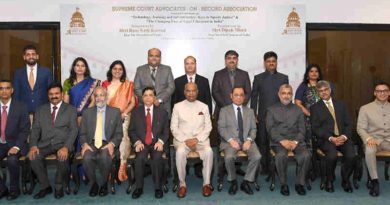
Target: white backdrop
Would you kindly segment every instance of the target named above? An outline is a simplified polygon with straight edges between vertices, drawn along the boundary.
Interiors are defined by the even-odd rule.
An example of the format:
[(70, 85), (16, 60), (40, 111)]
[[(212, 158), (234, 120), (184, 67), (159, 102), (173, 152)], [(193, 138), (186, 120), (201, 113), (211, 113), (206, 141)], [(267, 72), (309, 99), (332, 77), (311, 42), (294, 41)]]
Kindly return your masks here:
[[(279, 56), (279, 71), (288, 75), (295, 89), (302, 78), (305, 66), (305, 5), (281, 4), (277, 5), (257, 4), (252, 1), (242, 1), (235, 3), (217, 3), (221, 1), (210, 1), (206, 3), (182, 3), (178, 0), (176, 4), (137, 3), (119, 4), (61, 4), (60, 9), (61, 32), (62, 80), (68, 77), (72, 61), (79, 56), (86, 58), (91, 68), (92, 76), (102, 80), (106, 79), (106, 73), (111, 62), (117, 59), (122, 60), (126, 67), (129, 79), (133, 80), (136, 67), (147, 62), (147, 49), (154, 47), (160, 48), (162, 52), (162, 63), (171, 66), (175, 78), (184, 74), (183, 59), (190, 54), (197, 58), (198, 73), (208, 78), (211, 83), (214, 72), (224, 67), (224, 53), (231, 48), (239, 53), (239, 67), (249, 72), (251, 78), (264, 70), (262, 56), (267, 51), (274, 50)], [(283, 34), (289, 14), (294, 10), (299, 16), (300, 25), (298, 34), (289, 32)], [(70, 26), (72, 15), (78, 10), (82, 15), (85, 29), (75, 28)]]

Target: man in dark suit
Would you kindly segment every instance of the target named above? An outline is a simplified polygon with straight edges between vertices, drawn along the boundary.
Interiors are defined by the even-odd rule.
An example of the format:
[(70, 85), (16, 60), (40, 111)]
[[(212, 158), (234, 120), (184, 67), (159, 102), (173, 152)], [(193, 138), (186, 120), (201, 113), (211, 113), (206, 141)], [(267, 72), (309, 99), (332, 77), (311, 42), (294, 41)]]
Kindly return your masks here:
[(26, 141), (29, 133), (30, 123), (26, 105), (11, 98), (13, 90), (11, 81), (5, 80), (0, 80), (0, 92), (1, 110), (0, 125), (1, 123), (0, 132), (1, 133), (0, 140), (0, 161), (7, 157), (7, 165), (10, 176), (10, 189), (8, 190), (5, 184), (5, 179), (0, 178), (0, 199), (6, 196), (9, 201), (15, 199), (20, 195), (19, 182), (20, 174), (19, 157), (25, 155), (26, 147), (27, 146)]
[[(107, 105), (107, 91), (102, 87), (96, 87), (94, 94), (96, 106), (87, 109), (83, 114), (80, 133), (80, 143), (82, 146), (83, 165), (90, 181), (91, 187), (89, 194), (92, 197), (96, 196), (99, 191), (99, 196), (105, 196), (108, 194), (107, 183), (114, 155), (115, 148), (119, 147), (123, 134), (121, 115), (120, 110)], [(96, 175), (95, 173), (96, 165), (99, 169), (102, 177), (102, 181), (100, 189), (96, 179)]]
[(39, 58), (36, 47), (32, 45), (27, 45), (23, 51), (23, 58), (26, 64), (26, 66), (17, 70), (14, 75), (14, 79), (13, 83), (14, 91), (13, 98), (26, 104), (30, 114), (34, 113), (37, 108), (42, 105), (48, 102), (47, 89), (53, 81), (53, 76), (50, 70), (47, 68), (40, 66), (37, 62)]
[(197, 100), (198, 100), (208, 105), (210, 116), (212, 113), (212, 102), (209, 83), (208, 79), (196, 73), (197, 69), (196, 64), (196, 58), (192, 56), (189, 56), (184, 59), (185, 75), (183, 75), (179, 77), (174, 80), (175, 84), (175, 91), (172, 97), (172, 107), (177, 103), (182, 101), (186, 99), (185, 94), (184, 96), (185, 85), (190, 82), (192, 82), (196, 84), (198, 88), (198, 95)]
[(319, 81), (316, 86), (319, 95), (322, 100), (311, 106), (311, 122), (313, 134), (317, 137), (320, 149), (325, 153), (326, 167), (326, 172), (327, 180), (325, 190), (329, 192), (334, 192), (333, 182), (334, 180), (334, 173), (337, 162), (337, 151), (339, 151), (343, 154), (344, 162), (341, 168), (342, 186), (345, 192), (352, 192), (352, 188), (349, 179), (352, 172), (355, 161), (355, 154), (354, 145), (352, 141), (352, 122), (346, 106), (343, 102), (335, 100), (331, 97), (331, 89), (330, 84), (326, 81)]
[(244, 87), (245, 91), (245, 95), (244, 106), (248, 103), (251, 91), (250, 79), (247, 72), (238, 68), (237, 69), (239, 55), (235, 50), (230, 50), (225, 53), (225, 68), (215, 72), (213, 79), (212, 86), (212, 95), (216, 103), (214, 114), (214, 118), (218, 119), (220, 109), (223, 107), (232, 103), (230, 96), (232, 88), (236, 86)]
[(171, 97), (175, 89), (175, 86), (172, 72), (170, 67), (166, 65), (161, 64), (161, 52), (158, 48), (153, 48), (148, 51), (148, 63), (144, 65), (138, 67), (136, 73), (134, 80), (134, 87), (135, 93), (142, 105), (142, 92), (144, 88), (149, 87), (154, 87), (156, 91), (157, 96), (153, 104), (157, 107), (162, 106), (170, 115), (171, 109)]
[(148, 159), (149, 153), (151, 157), (151, 167), (153, 178), (155, 185), (155, 198), (163, 198), (162, 186), (163, 164), (162, 156), (164, 151), (164, 145), (167, 141), (169, 136), (169, 127), (168, 115), (166, 111), (160, 107), (154, 106), (153, 103), (156, 98), (156, 92), (152, 86), (144, 88), (142, 96), (144, 104), (133, 110), (131, 116), (130, 125), (128, 131), (130, 137), (136, 153), (135, 170), (136, 188), (132, 195), (133, 199), (139, 198), (143, 193), (144, 169), (145, 163)]
[(272, 51), (265, 53), (263, 58), (264, 62), (265, 71), (255, 76), (253, 83), (251, 98), (251, 107), (257, 115), (258, 129), (256, 143), (259, 147), (262, 155), (261, 165), (262, 169), (262, 174), (268, 174), (269, 170), (270, 154), (270, 148), (269, 144), (270, 140), (268, 134), (266, 130), (266, 116), (267, 108), (279, 102), (278, 91), (281, 85), (289, 83), (288, 76), (281, 73), (277, 72), (277, 59), (278, 57), (276, 53)]
[(45, 104), (39, 107), (34, 114), (34, 118), (30, 140), (30, 149), (28, 155), (31, 162), (31, 166), (41, 185), (41, 190), (34, 197), (36, 200), (44, 197), (48, 194), (52, 193), (52, 191), (47, 174), (47, 170), (45, 166), (45, 157), (54, 154), (57, 158), (57, 170), (55, 180), (55, 198), (62, 198), (64, 195), (63, 188), (63, 184), (65, 177), (68, 177), (69, 169), (69, 157), (74, 147), (74, 143), (78, 133), (77, 122), (77, 109), (62, 101), (62, 87), (60, 83), (54, 83), (49, 86), (47, 91), (49, 100), (50, 103)]

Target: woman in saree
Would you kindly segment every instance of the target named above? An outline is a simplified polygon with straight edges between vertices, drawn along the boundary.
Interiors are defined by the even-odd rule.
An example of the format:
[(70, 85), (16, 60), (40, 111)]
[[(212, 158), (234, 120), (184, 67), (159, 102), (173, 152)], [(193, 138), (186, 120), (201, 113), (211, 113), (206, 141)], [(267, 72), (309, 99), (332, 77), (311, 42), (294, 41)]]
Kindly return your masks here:
[[(77, 57), (73, 62), (71, 67), (70, 74), (69, 78), (64, 81), (63, 89), (64, 95), (64, 102), (69, 103), (77, 109), (77, 118), (78, 126), (80, 126), (82, 116), (83, 112), (86, 108), (94, 106), (95, 101), (94, 100), (93, 93), (96, 87), (100, 84), (100, 80), (93, 79), (91, 76), (89, 67), (87, 61), (81, 57)], [(85, 183), (87, 181), (85, 173), (82, 167), (79, 167), (80, 175)], [(78, 138), (76, 148), (76, 152), (80, 151), (81, 146)]]
[(127, 80), (127, 76), (125, 67), (122, 61), (116, 60), (111, 64), (108, 72), (107, 73), (107, 80), (102, 83), (102, 86), (106, 88), (108, 92), (108, 98), (107, 105), (120, 109), (123, 122), (123, 135), (121, 143), (119, 148), (121, 164), (118, 173), (118, 179), (121, 181), (125, 181), (128, 177), (126, 172), (127, 158), (129, 157), (131, 149), (131, 145), (130, 140), (128, 134), (128, 127), (130, 123), (130, 113), (136, 105), (136, 100), (134, 94), (134, 85), (132, 81)]

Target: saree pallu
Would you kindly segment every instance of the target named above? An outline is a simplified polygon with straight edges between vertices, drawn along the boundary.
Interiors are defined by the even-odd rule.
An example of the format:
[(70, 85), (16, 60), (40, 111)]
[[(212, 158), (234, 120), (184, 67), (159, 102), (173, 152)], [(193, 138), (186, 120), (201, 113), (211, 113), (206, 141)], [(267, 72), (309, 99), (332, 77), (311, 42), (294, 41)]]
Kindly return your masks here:
[(75, 85), (69, 89), (70, 102), (69, 103), (77, 109), (77, 112), (78, 116), (81, 116), (83, 112), (89, 105), (91, 101), (91, 97), (96, 87), (100, 84), (100, 80), (98, 80), (91, 78), (87, 78)]

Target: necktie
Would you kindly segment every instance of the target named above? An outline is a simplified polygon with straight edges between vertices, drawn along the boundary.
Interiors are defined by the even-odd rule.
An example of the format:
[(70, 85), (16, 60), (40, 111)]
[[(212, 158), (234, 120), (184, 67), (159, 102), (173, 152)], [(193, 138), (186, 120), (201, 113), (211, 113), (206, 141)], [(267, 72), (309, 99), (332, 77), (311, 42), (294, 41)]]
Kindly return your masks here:
[(98, 149), (102, 146), (103, 136), (103, 123), (102, 114), (102, 110), (98, 110), (97, 120), (96, 123), (95, 134), (94, 141), (95, 139), (94, 146)]
[(229, 73), (230, 80), (232, 87), (232, 89), (235, 85), (235, 81), (234, 77), (235, 75), (235, 71), (234, 70), (230, 70)]
[(326, 102), (328, 109), (330, 112), (334, 120), (334, 133), (335, 135), (339, 135), (339, 131), (336, 118), (335, 112), (333, 107), (331, 103), (329, 101), (327, 102)]
[(56, 116), (56, 112), (57, 108), (56, 106), (53, 106), (53, 110), (51, 114), (52, 123), (54, 126)]
[(34, 85), (35, 83), (33, 70), (35, 69), (31, 68), (30, 70), (28, 82), (29, 82), (29, 85), (32, 91), (34, 89)]
[(147, 108), (146, 123), (146, 132), (145, 143), (146, 145), (150, 145), (152, 142), (152, 130), (151, 119), (150, 108)]
[(240, 107), (237, 107), (237, 117), (239, 132), (238, 136), (241, 142), (244, 142), (243, 135), (243, 120), (242, 116), (241, 109)]
[(3, 111), (2, 109), (1, 122), (1, 141), (2, 143), (6, 143), (6, 139), (5, 132), (7, 120), (7, 106), (2, 106)]
[(153, 85), (155, 85), (155, 79), (156, 69), (154, 66), (152, 69), (151, 76)]
[(193, 81), (192, 79), (194, 79), (192, 77), (188, 78), (190, 79), (190, 83), (194, 82)]

